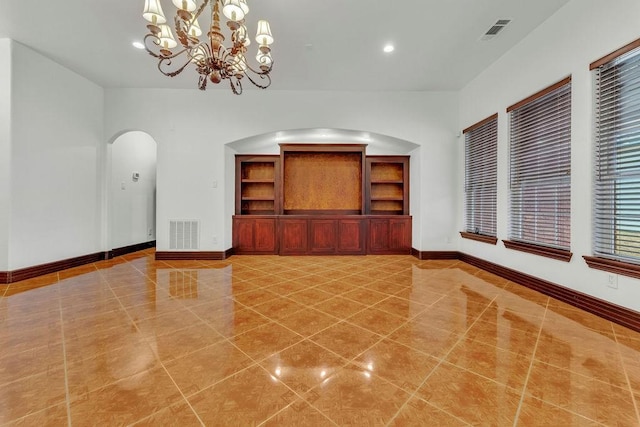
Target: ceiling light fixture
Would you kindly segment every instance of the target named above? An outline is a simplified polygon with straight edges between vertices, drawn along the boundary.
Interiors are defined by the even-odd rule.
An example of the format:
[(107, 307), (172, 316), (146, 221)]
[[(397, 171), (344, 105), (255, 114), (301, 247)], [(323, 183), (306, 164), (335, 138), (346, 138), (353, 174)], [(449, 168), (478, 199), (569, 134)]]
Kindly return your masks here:
[(388, 44), (384, 46), (383, 51), (386, 53), (390, 53), (394, 51), (394, 46), (390, 44)]
[[(149, 54), (158, 59), (158, 69), (164, 75), (173, 77), (181, 73), (188, 65), (193, 63), (199, 76), (199, 89), (205, 90), (209, 81), (216, 84), (228, 78), (233, 93), (238, 95), (242, 93), (241, 81), (245, 76), (254, 85), (264, 90), (271, 85), (270, 73), (273, 65), (270, 46), (274, 42), (268, 21), (262, 20), (258, 21), (256, 41), (259, 45), (257, 55), (258, 69), (251, 68), (245, 56), (250, 41), (244, 19), (249, 10), (246, 0), (204, 0), (199, 7), (196, 0), (171, 0), (177, 9), (174, 19), (176, 33), (181, 46), (177, 52), (170, 50), (178, 46), (162, 10), (160, 0), (145, 0), (143, 16), (149, 23), (147, 27), (149, 31), (144, 40), (145, 48)], [(211, 23), (204, 41), (198, 39), (203, 33), (197, 20), (208, 5), (210, 9)], [(231, 46), (226, 48), (223, 44), (225, 38), (220, 27), (220, 8), (227, 19), (227, 26), (231, 32)]]

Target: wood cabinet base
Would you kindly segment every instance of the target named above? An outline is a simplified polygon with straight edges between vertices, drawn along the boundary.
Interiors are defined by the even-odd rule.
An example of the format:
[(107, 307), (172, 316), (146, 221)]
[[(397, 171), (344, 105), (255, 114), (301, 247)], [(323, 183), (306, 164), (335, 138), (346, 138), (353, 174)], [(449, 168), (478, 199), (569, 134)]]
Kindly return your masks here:
[(387, 216), (345, 215), (341, 216), (329, 215), (293, 215), (247, 216), (233, 216), (233, 248), (235, 254), (321, 255), (407, 254), (411, 254), (411, 216)]

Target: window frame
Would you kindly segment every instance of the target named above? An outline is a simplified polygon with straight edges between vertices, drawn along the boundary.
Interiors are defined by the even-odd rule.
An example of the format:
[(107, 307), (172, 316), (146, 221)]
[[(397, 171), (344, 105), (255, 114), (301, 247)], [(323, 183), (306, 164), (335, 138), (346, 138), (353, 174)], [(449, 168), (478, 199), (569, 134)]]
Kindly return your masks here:
[[(598, 161), (598, 154), (601, 149), (612, 150), (611, 141), (601, 141), (601, 136), (596, 125), (600, 121), (598, 102), (602, 97), (598, 83), (599, 74), (605, 67), (610, 68), (618, 64), (612, 64), (620, 57), (640, 48), (640, 38), (589, 64), (589, 69), (593, 75), (594, 128), (593, 147), (592, 154), (594, 161), (592, 200), (592, 256), (582, 256), (590, 268), (597, 269), (640, 279), (640, 254), (636, 257), (604, 253), (600, 248), (616, 241), (616, 233), (617, 227), (612, 225), (609, 230), (598, 225), (598, 223), (610, 219), (614, 221), (619, 217), (615, 214), (609, 216), (604, 214), (600, 215), (598, 206), (606, 196), (613, 197), (608, 205), (612, 209), (619, 208), (615, 194), (604, 193), (602, 187), (612, 187), (611, 193), (614, 193), (618, 179), (610, 177), (619, 174), (615, 173), (607, 174), (607, 184), (604, 179), (599, 181), (598, 169), (604, 165), (608, 167), (618, 166), (618, 162), (603, 161), (602, 166)], [(610, 232), (600, 241), (598, 235), (603, 231)], [(635, 90), (633, 96), (640, 100), (640, 90)], [(636, 174), (640, 174), (640, 166), (631, 168)], [(640, 147), (632, 151), (640, 156)], [(640, 125), (635, 125), (634, 129), (640, 132)], [(616, 252), (615, 243), (610, 251)], [(617, 79), (614, 85), (620, 85)], [(638, 78), (640, 78), (640, 71), (637, 71)], [(632, 56), (640, 55), (640, 51)], [(613, 135), (607, 136), (614, 139)]]
[[(573, 255), (570, 250), (571, 224), (571, 107), (572, 88), (571, 84), (570, 76), (508, 107), (506, 111), (509, 115), (509, 146), (510, 150), (509, 181), (509, 238), (502, 241), (506, 248), (546, 257), (566, 262), (570, 261)], [(536, 107), (535, 102), (541, 103), (543, 98), (556, 92), (560, 95), (562, 90), (568, 86), (569, 102), (564, 106), (569, 110), (563, 111), (555, 109), (553, 105), (549, 105), (549, 120), (562, 119), (568, 120), (568, 140), (560, 139), (568, 145), (568, 152), (562, 151), (562, 158), (569, 163), (564, 166), (558, 166), (546, 186), (540, 183), (541, 179), (539, 172), (528, 175), (529, 171), (522, 177), (521, 163), (526, 156), (520, 153), (514, 159), (514, 144), (530, 143), (536, 149), (534, 136), (524, 137), (520, 134), (528, 129), (518, 129), (517, 138), (514, 133), (515, 120), (522, 121), (521, 117), (517, 117), (515, 113), (525, 113), (527, 107)], [(538, 192), (555, 188), (556, 193), (562, 187), (567, 194), (565, 198), (546, 203), (550, 207), (555, 206), (556, 210), (552, 216), (554, 228), (539, 219), (540, 215), (536, 212), (534, 219), (522, 223), (525, 212), (520, 207), (516, 208), (513, 203), (528, 201), (525, 197), (517, 192), (527, 191)], [(553, 243), (540, 240), (533, 241), (523, 237), (523, 233), (530, 230), (525, 230), (526, 226), (536, 226), (547, 225), (547, 227), (557, 229), (561, 226), (566, 228), (566, 241), (566, 245), (557, 242)], [(568, 210), (564, 215), (564, 220), (567, 224), (561, 222), (562, 218), (558, 209), (558, 203), (563, 201), (567, 204)], [(535, 122), (536, 126), (540, 126), (540, 122), (547, 118), (543, 116)], [(543, 149), (542, 154), (549, 154), (550, 149), (547, 147)], [(516, 168), (520, 173), (518, 179), (514, 179)], [(536, 231), (531, 239), (538, 239), (539, 235)], [(542, 196), (534, 198), (537, 202)], [(566, 174), (566, 179), (562, 174), (564, 170)]]
[[(465, 137), (465, 162), (464, 195), (465, 231), (460, 232), (461, 237), (481, 242), (495, 245), (497, 241), (497, 139), (498, 112), (462, 130)], [(487, 200), (493, 203), (490, 205), (488, 214), (490, 223), (486, 224), (482, 219), (477, 223), (469, 218), (477, 204)], [(490, 174), (479, 174), (476, 166), (470, 166), (481, 164), (483, 169), (489, 165)], [(470, 192), (480, 195), (481, 200), (471, 205)], [(475, 223), (474, 230), (470, 230), (470, 221)], [(471, 185), (470, 183), (471, 178), (480, 178)], [(489, 232), (482, 232), (477, 229), (479, 224), (483, 231), (489, 230)], [(472, 150), (476, 152), (471, 155)], [(495, 128), (488, 128), (490, 126)]]

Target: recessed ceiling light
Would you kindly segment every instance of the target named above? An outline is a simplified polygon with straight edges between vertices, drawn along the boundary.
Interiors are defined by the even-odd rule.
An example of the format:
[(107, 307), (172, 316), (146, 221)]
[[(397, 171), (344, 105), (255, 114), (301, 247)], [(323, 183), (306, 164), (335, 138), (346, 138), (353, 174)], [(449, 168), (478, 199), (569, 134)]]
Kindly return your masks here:
[(383, 50), (385, 53), (389, 53), (393, 52), (395, 48), (394, 47), (392, 44), (388, 44), (384, 46)]
[(138, 49), (144, 49), (144, 44), (138, 41), (136, 41), (132, 43), (133, 47), (137, 48)]

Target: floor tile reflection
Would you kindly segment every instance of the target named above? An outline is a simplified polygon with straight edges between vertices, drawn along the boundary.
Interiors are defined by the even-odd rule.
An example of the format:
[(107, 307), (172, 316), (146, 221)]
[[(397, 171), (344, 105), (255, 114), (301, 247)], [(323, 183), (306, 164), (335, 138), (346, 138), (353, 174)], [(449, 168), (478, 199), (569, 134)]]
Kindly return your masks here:
[(0, 425), (179, 425), (352, 426), (493, 425), (504, 426), (567, 425), (640, 425), (640, 334), (456, 260), (421, 261), (409, 256), (280, 257), (276, 256), (235, 256), (223, 261), (156, 261), (151, 249), (0, 287)]

